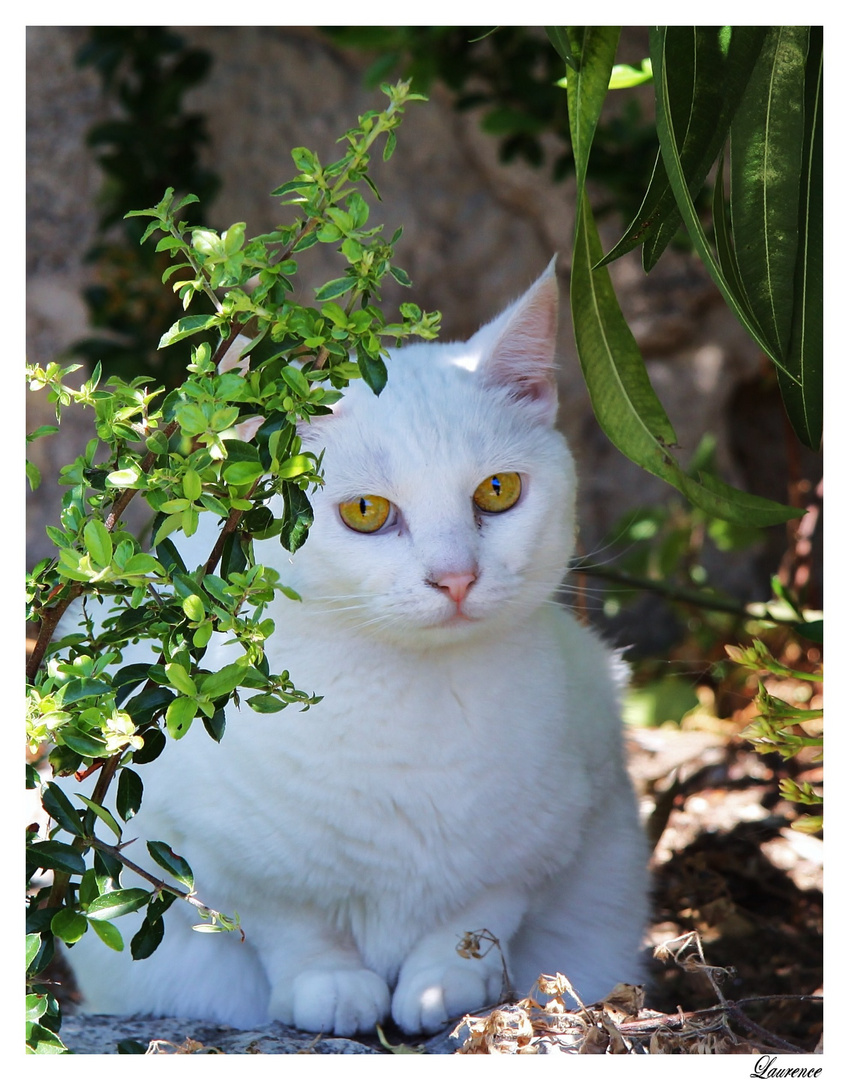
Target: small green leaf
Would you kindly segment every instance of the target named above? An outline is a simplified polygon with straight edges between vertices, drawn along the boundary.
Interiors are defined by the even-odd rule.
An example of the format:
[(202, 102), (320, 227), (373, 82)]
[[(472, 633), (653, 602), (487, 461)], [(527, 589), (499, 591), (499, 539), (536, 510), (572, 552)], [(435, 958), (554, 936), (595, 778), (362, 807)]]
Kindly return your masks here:
[(175, 418), (185, 434), (195, 435), (207, 432), (209, 425), (209, 419), (201, 407), (192, 403), (183, 403), (175, 410)]
[[(308, 381), (301, 371), (294, 367), (290, 366), (286, 366), (280, 370), (279, 378), (284, 382), (299, 395), (304, 398), (308, 398), (310, 394), (310, 386)], [(341, 312), (344, 318), (344, 312), (336, 305), (329, 304), (322, 308), (322, 313), (325, 313), (325, 308), (330, 309), (334, 308)], [(347, 322), (346, 316), (344, 321)]]
[(30, 866), (44, 869), (56, 870), (72, 874), (83, 874), (86, 868), (82, 855), (75, 849), (59, 841), (46, 840), (32, 843), (27, 848), (27, 861)]
[(25, 470), (31, 491), (37, 490), (41, 483), (41, 475), (40, 471), (36, 465), (28, 460), (25, 460)]
[(113, 471), (108, 474), (106, 478), (107, 484), (112, 487), (123, 488), (133, 488), (137, 486), (143, 486), (141, 469), (137, 466), (129, 466), (126, 468)]
[(230, 257), (240, 250), (244, 244), (245, 236), (245, 223), (237, 223), (230, 226), (221, 237), (225, 257)]
[(188, 469), (184, 475), (182, 481), (183, 495), (191, 502), (198, 500), (202, 491), (202, 483), (199, 474), (193, 469)]
[(194, 315), (181, 318), (161, 337), (157, 348), (164, 348), (176, 342), (199, 332), (217, 327), (220, 323), (220, 317), (216, 315)]
[(197, 687), (195, 682), (181, 664), (177, 663), (170, 663), (165, 666), (165, 672), (170, 684), (182, 694), (187, 696), (192, 697), (197, 695)]
[[(156, 759), (163, 751), (167, 744), (166, 737), (159, 728), (153, 727), (145, 731), (143, 736), (144, 744), (142, 748), (133, 752), (133, 762), (139, 764), (146, 764)], [(167, 701), (172, 700), (169, 694)]]
[(52, 933), (67, 944), (73, 944), (80, 939), (87, 930), (88, 924), (85, 916), (69, 908), (61, 908), (53, 917), (50, 924)]
[(153, 541), (154, 547), (158, 547), (169, 535), (182, 527), (182, 513), (175, 513), (164, 517), (157, 531)]
[(137, 813), (141, 806), (143, 793), (143, 783), (140, 777), (131, 769), (124, 767), (119, 774), (116, 798), (116, 808), (123, 821), (127, 822)]
[(280, 535), (280, 544), (292, 554), (302, 546), (306, 539), (314, 518), (313, 511), (306, 494), (296, 484), (287, 483), (283, 489), (284, 503), (284, 511)]
[(357, 351), (358, 366), (363, 379), (375, 395), (379, 395), (385, 386), (388, 378), (386, 367), (381, 357), (373, 357), (358, 344)]
[(406, 271), (396, 266), (390, 266), (389, 271), (392, 277), (400, 284), (409, 288), (412, 284), (412, 281)]
[(68, 1054), (67, 1048), (56, 1033), (45, 1026), (36, 1023), (26, 1022), (26, 1040), (27, 1052), (35, 1054)]
[(140, 960), (149, 957), (156, 949), (163, 939), (165, 931), (164, 921), (160, 918), (152, 920), (146, 917), (140, 928), (131, 940), (130, 945), (131, 954), (134, 960)]
[(334, 299), (345, 294), (355, 287), (356, 283), (355, 279), (350, 277), (335, 279), (316, 290), (316, 300), (320, 302), (328, 300)]
[(86, 525), (83, 532), (83, 536), (86, 548), (92, 560), (93, 564), (99, 567), (107, 567), (112, 560), (113, 546), (110, 534), (102, 522), (96, 519), (91, 519)]
[(105, 922), (137, 910), (147, 904), (150, 899), (151, 895), (147, 890), (138, 888), (112, 890), (101, 895), (91, 902), (86, 912), (86, 916), (92, 923)]
[(48, 815), (67, 831), (79, 836), (85, 835), (78, 814), (62, 789), (51, 781), (45, 787), (42, 797), (42, 804)]
[(260, 462), (244, 461), (236, 461), (224, 468), (223, 477), (226, 483), (236, 486), (249, 484), (261, 477), (264, 471), (263, 467)]
[(313, 230), (307, 233), (297, 241), (292, 250), (293, 255), (299, 253), (310, 248), (319, 242), (317, 232)]
[(25, 949), (26, 963), (26, 967), (28, 970), (38, 954), (41, 946), (41, 936), (37, 933), (31, 933), (26, 935), (26, 945)]
[(146, 845), (151, 856), (157, 864), (168, 872), (191, 892), (194, 888), (194, 879), (192, 869), (184, 858), (177, 854), (167, 845), (160, 841), (149, 841)]
[(610, 90), (630, 88), (651, 81), (653, 76), (650, 58), (644, 58), (639, 68), (626, 64), (614, 64), (611, 74), (609, 85)]
[(274, 695), (270, 694), (260, 694), (247, 699), (249, 706), (259, 713), (274, 713), (280, 711), (286, 707), (287, 704)]
[(131, 576), (146, 575), (152, 573), (164, 575), (164, 569), (161, 564), (153, 556), (139, 552), (131, 556), (123, 566), (124, 575)]
[(110, 948), (117, 952), (123, 951), (124, 945), (122, 936), (119, 930), (111, 922), (98, 920), (94, 920), (90, 924), (92, 928), (100, 939)]
[(215, 709), (211, 717), (203, 716), (203, 723), (207, 732), (216, 742), (220, 742), (226, 730), (226, 714), (223, 708)]
[(276, 471), (276, 475), (280, 478), (289, 480), (295, 478), (313, 470), (315, 466), (315, 461), (311, 454), (297, 454), (283, 462), (279, 465)]
[(105, 823), (120, 841), (122, 834), (122, 829), (109, 810), (93, 800), (79, 793), (76, 793), (77, 797), (81, 799), (91, 811), (97, 817)]
[[(182, 608), (187, 617), (194, 622), (199, 622), (204, 619), (206, 612), (204, 601), (199, 595), (193, 593), (182, 600)], [(194, 690), (184, 692), (194, 693)]]
[[(311, 175), (320, 169), (320, 165), (317, 157), (312, 151), (304, 147), (297, 147), (291, 150), (291, 156), (296, 167), (304, 174)], [(273, 194), (277, 194), (276, 190)]]
[(46, 1012), (49, 1003), (46, 995), (38, 994), (29, 994), (25, 996), (26, 1016), (26, 1020), (31, 1023), (36, 1021)]
[(180, 739), (186, 734), (197, 712), (197, 703), (193, 698), (181, 696), (173, 700), (169, 705), (166, 711), (166, 727), (170, 736), (175, 739)]
[(195, 648), (202, 649), (206, 647), (211, 639), (213, 632), (213, 627), (212, 622), (208, 621), (201, 623), (192, 635), (192, 643)]
[(84, 757), (95, 758), (105, 753), (106, 747), (105, 741), (80, 731), (68, 724), (57, 733), (57, 741)]
[(62, 704), (69, 704), (90, 697), (101, 697), (113, 691), (110, 683), (102, 679), (84, 677), (71, 679), (63, 688), (62, 699)]
[(229, 694), (241, 684), (246, 673), (246, 669), (243, 665), (232, 663), (214, 672), (200, 676), (200, 684), (201, 692), (207, 697), (212, 700)]

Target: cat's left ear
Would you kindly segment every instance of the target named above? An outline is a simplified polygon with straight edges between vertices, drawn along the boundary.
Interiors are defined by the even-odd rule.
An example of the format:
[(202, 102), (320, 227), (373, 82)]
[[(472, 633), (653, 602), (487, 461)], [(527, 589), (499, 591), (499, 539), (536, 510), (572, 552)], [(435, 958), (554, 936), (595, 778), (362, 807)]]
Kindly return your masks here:
[(515, 400), (534, 410), (542, 423), (554, 424), (557, 409), (557, 392), (555, 366), (558, 296), (558, 287), (555, 269), (556, 255), (539, 279), (492, 323), (483, 328), (471, 339), (481, 338), (484, 345), (478, 371), (486, 384), (507, 389)]

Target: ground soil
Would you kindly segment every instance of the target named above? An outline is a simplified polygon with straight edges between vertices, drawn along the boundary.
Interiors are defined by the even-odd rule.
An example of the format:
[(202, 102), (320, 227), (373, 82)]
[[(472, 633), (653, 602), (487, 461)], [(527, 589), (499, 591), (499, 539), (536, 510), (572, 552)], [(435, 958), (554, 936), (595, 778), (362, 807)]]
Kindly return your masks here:
[[(713, 973), (722, 995), (729, 1000), (747, 1002), (741, 1012), (754, 1025), (748, 1029), (754, 1051), (772, 1045), (780, 1052), (783, 1043), (812, 1053), (822, 1039), (822, 1002), (809, 1000), (822, 995), (823, 947), (822, 840), (791, 828), (801, 814), (800, 807), (779, 797), (777, 777), (789, 775), (819, 784), (823, 771), (755, 753), (748, 742), (726, 732), (644, 729), (630, 733), (632, 769), (656, 844), (653, 856), (654, 914), (648, 937), (653, 947), (697, 931), (706, 963), (727, 971)], [(704, 1009), (718, 1004), (717, 992), (707, 974), (653, 958), (645, 1005), (664, 1013)]]

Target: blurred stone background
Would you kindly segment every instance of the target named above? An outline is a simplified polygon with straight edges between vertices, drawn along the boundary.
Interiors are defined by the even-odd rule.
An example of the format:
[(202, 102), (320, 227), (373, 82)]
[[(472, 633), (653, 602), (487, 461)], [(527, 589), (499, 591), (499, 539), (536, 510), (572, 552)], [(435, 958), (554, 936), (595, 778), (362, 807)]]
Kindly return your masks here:
[[(570, 178), (554, 184), (548, 170), (499, 161), (498, 142), (480, 128), (481, 109), (455, 111), (451, 92), (436, 84), (429, 103), (409, 106), (390, 162), (375, 161), (371, 172), (384, 200), (372, 215), (391, 231), (404, 224), (396, 255), (413, 280), (413, 290), (384, 291), (387, 311), (404, 298), (443, 313), (443, 339), (465, 338), (529, 285), (557, 251), (562, 288), (561, 355), (561, 423), (579, 463), (581, 550), (596, 553), (617, 521), (631, 508), (672, 500), (674, 492), (630, 463), (610, 445), (594, 420), (577, 359), (568, 314), (568, 259), (573, 223), (574, 185)], [(211, 137), (203, 161), (222, 178), (220, 193), (204, 214), (205, 223), (220, 229), (245, 220), (249, 237), (290, 219), (268, 193), (293, 175), (290, 148), (307, 145), (324, 161), (340, 156), (335, 141), (365, 110), (382, 107), (383, 95), (363, 85), (369, 54), (339, 47), (316, 29), (300, 27), (177, 27), (187, 45), (207, 50), (213, 59), (210, 76), (187, 95), (185, 109), (205, 115)], [(821, 477), (821, 459), (791, 444), (777, 392), (761, 355), (730, 313), (694, 256), (670, 249), (647, 277), (635, 252), (612, 265), (613, 284), (678, 435), (685, 463), (706, 432), (717, 438), (717, 463), (723, 479), (756, 493), (786, 502), (788, 470), (797, 468), (813, 488)], [(103, 95), (95, 72), (74, 63), (87, 28), (31, 27), (27, 29), (27, 349), (29, 361), (46, 365), (89, 331), (81, 291), (94, 272), (82, 257), (95, 241), (102, 174), (85, 140), (88, 130), (115, 108)], [(36, 441), (31, 452), (45, 479), (28, 503), (27, 544), (30, 564), (51, 553), (43, 527), (55, 518), (61, 495), (51, 478), (86, 445), (90, 418), (68, 409), (60, 435)], [(716, 583), (740, 600), (769, 599), (769, 581), (787, 544), (783, 527), (777, 527), (759, 544), (742, 552), (718, 553), (708, 569)], [(609, 630), (622, 644), (638, 642), (646, 649), (662, 649), (673, 632), (661, 603), (649, 598), (621, 614)], [(301, 258), (300, 288), (306, 291), (341, 273), (340, 259), (329, 245), (318, 245)], [(54, 418), (43, 394), (27, 394), (28, 431)], [(622, 50), (633, 64), (648, 53), (643, 29), (625, 29)], [(606, 250), (628, 223), (611, 213), (600, 224)], [(651, 87), (634, 92), (650, 107)], [(620, 108), (623, 99), (612, 95), (610, 109)]]

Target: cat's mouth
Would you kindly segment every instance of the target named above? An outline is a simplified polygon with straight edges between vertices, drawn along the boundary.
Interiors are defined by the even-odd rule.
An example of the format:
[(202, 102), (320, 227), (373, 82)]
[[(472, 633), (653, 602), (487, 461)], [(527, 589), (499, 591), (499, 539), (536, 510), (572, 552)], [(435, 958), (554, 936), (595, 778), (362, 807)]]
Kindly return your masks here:
[(452, 608), (430, 623), (430, 627), (437, 630), (446, 629), (452, 629), (463, 630), (481, 622), (483, 617), (469, 612), (461, 607), (452, 605)]

